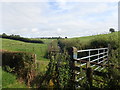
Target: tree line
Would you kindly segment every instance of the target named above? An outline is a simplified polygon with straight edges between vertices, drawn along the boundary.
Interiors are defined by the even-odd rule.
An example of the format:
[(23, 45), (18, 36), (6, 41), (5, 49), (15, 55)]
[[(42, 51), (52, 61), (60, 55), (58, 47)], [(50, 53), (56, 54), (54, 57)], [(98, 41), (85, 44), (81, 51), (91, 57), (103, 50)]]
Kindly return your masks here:
[(8, 35), (4, 33), (1, 35), (0, 34), (0, 38), (4, 38), (8, 39), (17, 40), (30, 43), (45, 43), (43, 41), (39, 40), (32, 40), (28, 38), (21, 37), (20, 35), (16, 35), (12, 34), (13, 35)]
[[(60, 37), (42, 37), (39, 39), (63, 39), (63, 38), (59, 36)], [(66, 36), (65, 38), (67, 38)]]

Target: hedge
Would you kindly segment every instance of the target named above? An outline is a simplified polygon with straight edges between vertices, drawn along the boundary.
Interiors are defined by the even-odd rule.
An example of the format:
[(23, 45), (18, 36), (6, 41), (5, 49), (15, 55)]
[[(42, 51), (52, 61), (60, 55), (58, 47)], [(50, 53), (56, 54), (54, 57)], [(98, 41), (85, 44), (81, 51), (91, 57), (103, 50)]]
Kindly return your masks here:
[(1, 36), (0, 34), (0, 38), (4, 38), (8, 39), (17, 40), (30, 43), (42, 43), (43, 45), (44, 42), (40, 40), (32, 40), (28, 38), (19, 37), (13, 36)]
[(30, 53), (22, 52), (14, 52), (6, 51), (2, 51), (2, 67), (5, 71), (17, 74), (18, 76), (19, 77), (26, 81), (26, 82), (29, 86), (31, 80), (34, 78), (35, 72), (35, 55)]

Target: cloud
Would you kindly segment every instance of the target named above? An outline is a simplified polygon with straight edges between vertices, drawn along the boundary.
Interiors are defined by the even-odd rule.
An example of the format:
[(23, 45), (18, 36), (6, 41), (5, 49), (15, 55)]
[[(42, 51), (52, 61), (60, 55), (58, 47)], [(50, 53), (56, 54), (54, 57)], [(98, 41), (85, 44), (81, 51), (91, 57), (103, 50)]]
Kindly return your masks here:
[(81, 0), (1, 0), (0, 2), (49, 2), (47, 1), (52, 2), (56, 1), (59, 2), (65, 2), (63, 3), (68, 2), (119, 2), (119, 0), (83, 0), (85, 1)]
[(35, 33), (39, 32), (38, 28), (34, 28), (33, 27), (32, 32)]
[(23, 2), (19, 3), (17, 2), (13, 2), (5, 3), (7, 2), (2, 3), (2, 24), (4, 32), (14, 34), (19, 34), (25, 36), (32, 37), (51, 36), (64, 36), (62, 37), (69, 36), (67, 37), (83, 36), (90, 35), (99, 33), (103, 33), (110, 30), (107, 30), (111, 27), (117, 29), (118, 16), (116, 15), (118, 14), (117, 9), (118, 7), (116, 2), (98, 2), (67, 2), (67, 0), (63, 1), (59, 0), (52, 2)]

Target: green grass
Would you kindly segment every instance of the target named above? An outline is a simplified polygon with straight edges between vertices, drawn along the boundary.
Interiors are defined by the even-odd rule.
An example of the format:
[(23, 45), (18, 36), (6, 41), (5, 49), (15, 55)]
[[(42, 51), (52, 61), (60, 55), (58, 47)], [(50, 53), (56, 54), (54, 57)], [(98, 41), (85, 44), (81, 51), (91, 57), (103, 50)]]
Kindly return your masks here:
[[(37, 61), (36, 59), (37, 67), (37, 71), (38, 75), (40, 73), (45, 73), (46, 69), (47, 71), (47, 66), (49, 62), (49, 60), (45, 58), (44, 57), (46, 53), (48, 45), (49, 42), (50, 44), (50, 41), (46, 41), (46, 44), (41, 44), (31, 43), (27, 43), (15, 40), (5, 39), (0, 38), (0, 41), (2, 41), (2, 48), (3, 50), (16, 51), (23, 51), (27, 52), (34, 53), (37, 55)], [(26, 88), (26, 87), (25, 85), (20, 83), (21, 82), (18, 82), (16, 78), (17, 78), (16, 76), (10, 73), (8, 73), (4, 71), (1, 72), (3, 73), (2, 76), (3, 76), (2, 79), (3, 86), (1, 87), (6, 88)]]
[[(102, 34), (96, 35), (83, 37), (71, 38), (67, 38), (69, 39), (62, 40), (63, 46), (65, 43), (66, 47), (72, 46), (73, 48), (73, 46), (78, 48), (79, 49), (87, 49), (85, 48), (89, 49), (87, 48), (101, 47), (96, 44), (98, 44), (99, 43), (99, 45), (100, 45), (100, 42), (102, 45), (102, 41), (105, 47), (106, 47), (108, 43), (109, 45), (110, 43), (111, 47), (115, 48), (113, 47), (118, 47), (118, 43), (120, 46), (120, 42), (118, 42), (119, 40), (118, 41), (119, 36), (118, 38), (119, 35), (117, 34), (120, 34), (120, 32), (112, 32), (114, 33)], [(95, 42), (99, 42), (98, 43), (97, 43)]]
[(107, 40), (108, 38), (111, 39), (108, 37), (111, 37), (115, 39), (116, 39), (117, 42), (118, 36), (118, 35), (120, 32), (112, 32), (114, 33), (102, 34), (90, 36), (81, 37), (73, 38), (68, 39), (71, 40), (80, 40), (80, 42), (84, 43), (88, 43), (92, 41), (94, 39), (99, 38), (103, 38)]
[(37, 55), (37, 60), (46, 60), (46, 58), (44, 58), (45, 54), (46, 54), (48, 45), (46, 44), (42, 44), (28, 43), (23, 42), (14, 40), (6, 39), (2, 39), (2, 49), (6, 50), (15, 51), (23, 51), (33, 53)]
[(47, 61), (36, 61), (37, 67), (37, 73), (46, 73), (44, 72), (48, 69), (47, 68), (49, 61), (45, 60)]
[(18, 78), (16, 76), (10, 73), (6, 72), (2, 70), (2, 88), (27, 88), (27, 86), (23, 83), (19, 82), (16, 78)]
[(85, 36), (87, 37), (82, 37), (74, 38), (70, 38), (70, 40), (80, 40), (80, 42), (84, 43), (88, 43), (89, 42), (96, 37), (94, 36)]

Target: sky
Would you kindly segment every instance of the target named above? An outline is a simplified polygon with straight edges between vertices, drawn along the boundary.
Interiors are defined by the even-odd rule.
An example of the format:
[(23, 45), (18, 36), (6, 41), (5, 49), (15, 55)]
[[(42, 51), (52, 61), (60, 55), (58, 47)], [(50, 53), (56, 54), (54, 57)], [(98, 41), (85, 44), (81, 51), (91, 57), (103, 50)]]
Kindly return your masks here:
[(71, 1), (63, 0), (65, 1), (60, 0), (44, 1), (44, 2), (35, 0), (34, 2), (30, 0), (29, 2), (25, 2), (22, 0), (18, 2), (12, 1), (13, 0), (8, 1), (7, 0), (0, 2), (0, 34), (4, 33), (9, 34), (13, 34), (20, 35), (26, 37), (34, 38), (39, 37), (54, 37), (58, 36), (65, 37), (79, 37), (92, 35), (108, 33), (110, 28), (115, 28), (113, 29), (118, 30), (118, 3), (117, 1), (113, 2), (114, 1), (109, 2), (104, 0), (104, 2), (86, 1), (87, 2), (79, 1)]

